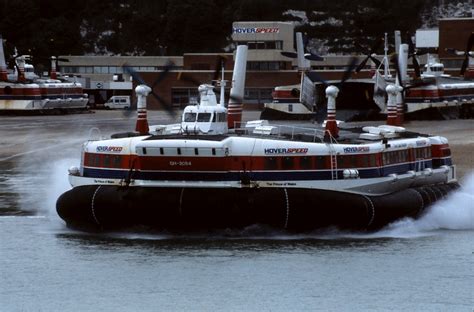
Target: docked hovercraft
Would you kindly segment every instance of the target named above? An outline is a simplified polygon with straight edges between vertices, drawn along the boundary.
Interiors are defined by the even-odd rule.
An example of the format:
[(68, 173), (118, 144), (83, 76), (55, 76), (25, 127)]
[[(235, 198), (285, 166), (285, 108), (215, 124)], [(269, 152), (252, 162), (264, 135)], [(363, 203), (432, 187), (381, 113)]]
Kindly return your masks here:
[(74, 82), (66, 81), (57, 77), (56, 66), (58, 59), (54, 56), (50, 58), (51, 62), (51, 69), (50, 76), (40, 78), (35, 74), (33, 65), (25, 63), (30, 59), (30, 55), (16, 55), (13, 60), (15, 70), (9, 74), (6, 62), (3, 47), (3, 41), (0, 34), (0, 114), (7, 113), (29, 113), (62, 112), (81, 111), (85, 110), (89, 99), (87, 94), (85, 94), (81, 84)]
[(430, 205), (458, 186), (447, 140), (442, 137), (412, 133), (397, 125), (396, 97), (401, 88), (393, 85), (387, 87), (389, 112), (388, 125), (373, 127), (339, 129), (335, 117), (335, 104), (338, 88), (334, 86), (327, 87), (328, 113), (325, 128), (304, 128), (271, 125), (264, 121), (241, 122), (247, 46), (238, 46), (230, 99), (227, 109), (222, 100), (218, 103), (212, 85), (199, 86), (200, 101), (198, 105), (185, 107), (180, 124), (149, 127), (146, 120), (146, 97), (152, 90), (144, 85), (137, 86), (138, 112), (136, 132), (84, 143), (80, 166), (69, 168), (69, 180), (73, 188), (60, 196), (57, 202), (57, 212), (68, 226), (81, 229), (112, 230), (141, 226), (179, 232), (231, 228), (242, 228), (254, 224), (262, 224), (291, 231), (305, 231), (332, 226), (361, 230), (377, 229), (399, 218), (419, 216)]

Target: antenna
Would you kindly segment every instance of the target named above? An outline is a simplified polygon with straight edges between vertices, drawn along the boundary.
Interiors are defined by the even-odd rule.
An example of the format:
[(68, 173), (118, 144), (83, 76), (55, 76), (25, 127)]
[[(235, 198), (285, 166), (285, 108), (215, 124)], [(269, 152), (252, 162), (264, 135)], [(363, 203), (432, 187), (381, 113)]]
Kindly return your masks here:
[(224, 69), (224, 64), (223, 60), (221, 64), (222, 66), (221, 74), (220, 89), (221, 89), (220, 94), (220, 99), (219, 104), (220, 106), (224, 106), (225, 104), (225, 94), (226, 80), (224, 80), (225, 76)]
[(388, 51), (388, 35), (385, 31), (384, 40), (384, 61), (383, 59), (384, 65), (384, 78), (387, 79), (388, 79), (390, 74), (389, 71)]

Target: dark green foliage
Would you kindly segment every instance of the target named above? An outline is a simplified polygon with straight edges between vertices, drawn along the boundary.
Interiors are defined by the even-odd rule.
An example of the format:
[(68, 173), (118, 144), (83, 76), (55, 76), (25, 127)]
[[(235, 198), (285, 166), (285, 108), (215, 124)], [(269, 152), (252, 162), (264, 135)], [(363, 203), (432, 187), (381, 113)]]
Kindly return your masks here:
[(332, 52), (343, 52), (348, 53), (359, 52), (371, 46), (385, 31), (392, 35), (394, 30), (413, 31), (421, 25), (421, 16), (430, 10), (438, 2), (433, 0), (403, 0), (399, 1), (379, 0), (340, 0), (336, 1), (306, 0), (125, 0), (0, 0), (0, 32), (7, 41), (7, 54), (11, 54), (14, 46), (23, 54), (31, 54), (35, 56), (35, 64), (52, 55), (110, 54), (123, 55), (178, 55), (188, 52), (221, 52), (230, 42), (232, 21), (299, 21), (299, 18), (283, 13), (290, 9), (305, 11), (309, 21), (314, 23), (298, 26), (295, 30), (306, 32), (309, 38), (317, 38), (325, 42)]

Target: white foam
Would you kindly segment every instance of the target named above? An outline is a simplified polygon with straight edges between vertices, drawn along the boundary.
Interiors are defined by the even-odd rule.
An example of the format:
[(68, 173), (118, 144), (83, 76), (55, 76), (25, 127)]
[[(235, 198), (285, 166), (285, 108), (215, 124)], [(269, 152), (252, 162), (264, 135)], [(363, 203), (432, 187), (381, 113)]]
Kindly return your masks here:
[(408, 218), (397, 221), (389, 225), (380, 231), (373, 234), (374, 236), (395, 237), (408, 237), (428, 235), (437, 230), (474, 230), (474, 172), (471, 172), (462, 184), (461, 188), (449, 194), (447, 198), (435, 203), (432, 207), (428, 209), (424, 216), (416, 220)]

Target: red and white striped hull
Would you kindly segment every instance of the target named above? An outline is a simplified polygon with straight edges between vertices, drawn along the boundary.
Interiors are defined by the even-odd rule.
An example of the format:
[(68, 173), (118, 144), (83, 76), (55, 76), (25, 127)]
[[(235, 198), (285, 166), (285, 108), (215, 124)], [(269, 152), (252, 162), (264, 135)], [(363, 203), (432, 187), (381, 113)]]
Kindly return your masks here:
[(28, 83), (23, 84), (9, 83), (0, 83), (0, 111), (37, 111), (55, 109), (85, 109), (88, 102), (88, 97), (84, 94), (81, 86), (71, 83), (54, 82), (54, 83)]

